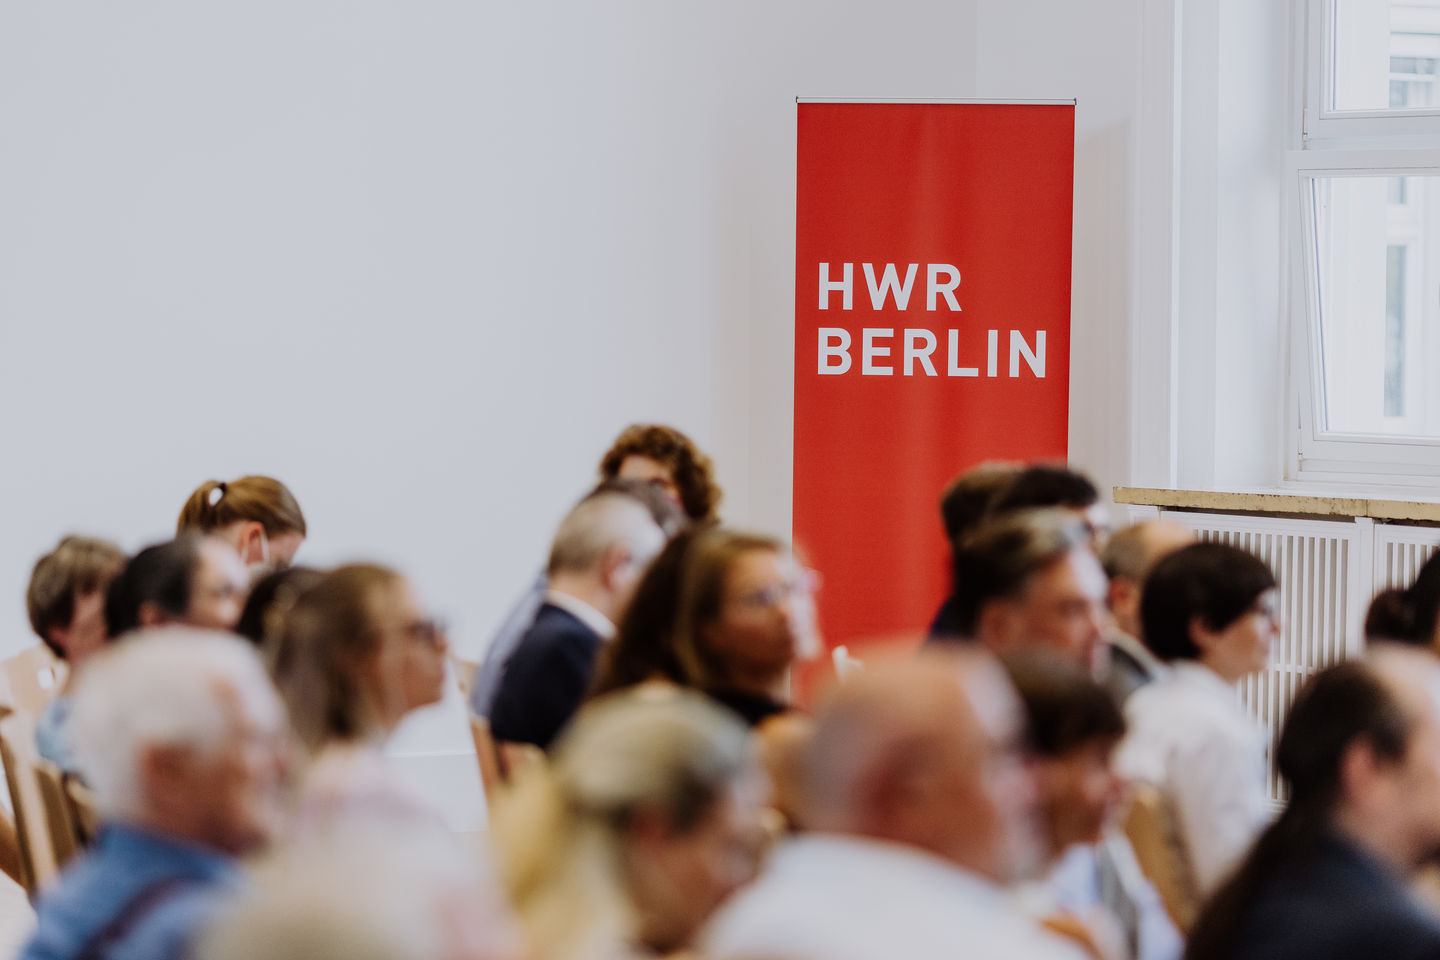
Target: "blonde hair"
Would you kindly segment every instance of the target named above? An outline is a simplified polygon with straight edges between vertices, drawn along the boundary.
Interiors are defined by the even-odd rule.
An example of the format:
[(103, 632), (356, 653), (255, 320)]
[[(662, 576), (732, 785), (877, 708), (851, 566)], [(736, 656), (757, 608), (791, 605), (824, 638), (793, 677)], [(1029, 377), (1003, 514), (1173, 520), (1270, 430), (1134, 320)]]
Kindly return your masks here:
[(305, 536), (307, 532), (305, 519), (296, 499), (286, 486), (278, 480), (264, 476), (246, 476), (230, 482), (209, 480), (199, 486), (190, 496), (182, 508), (177, 523), (177, 534), (191, 531), (210, 532), (240, 521), (261, 522), (267, 536), (272, 537), (292, 532)]
[(536, 768), (497, 803), (494, 835), (506, 884), (536, 954), (549, 960), (591, 960), (614, 955), (616, 945), (633, 941), (639, 933), (636, 912), (627, 893), (623, 865), (624, 837), (637, 812), (660, 812), (678, 834), (703, 824), (726, 786), (738, 781), (755, 763), (752, 741), (742, 722), (701, 695), (676, 688), (646, 687), (608, 695), (588, 703), (558, 744), (547, 767)]
[(312, 754), (331, 741), (367, 739), (381, 732), (377, 697), (360, 681), (356, 666), (378, 649), (381, 639), (377, 623), (380, 607), (404, 581), (400, 574), (386, 567), (370, 564), (351, 564), (322, 575), (316, 583), (295, 597), (288, 608), (274, 611), (279, 625), (268, 653), (275, 682), (288, 707), (295, 732)]

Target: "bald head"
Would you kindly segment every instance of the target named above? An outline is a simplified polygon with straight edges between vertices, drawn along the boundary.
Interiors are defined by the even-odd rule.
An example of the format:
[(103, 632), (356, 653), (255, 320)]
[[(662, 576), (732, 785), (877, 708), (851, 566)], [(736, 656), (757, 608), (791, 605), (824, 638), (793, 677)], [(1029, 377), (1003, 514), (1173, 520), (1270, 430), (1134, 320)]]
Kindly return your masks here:
[(1110, 579), (1107, 604), (1119, 629), (1134, 637), (1141, 636), (1139, 610), (1141, 587), (1151, 568), (1167, 555), (1194, 542), (1194, 534), (1189, 528), (1175, 521), (1162, 519), (1133, 524), (1114, 533), (1101, 552), (1100, 558), (1106, 574)]
[(817, 715), (815, 731), (800, 762), (805, 823), (816, 830), (865, 836), (921, 848), (999, 882), (1011, 881), (1030, 866), (1036, 846), (1034, 789), (1029, 771), (1020, 761), (1021, 707), (1002, 669), (987, 653), (970, 649), (925, 652), (910, 661), (876, 664), (843, 685)]

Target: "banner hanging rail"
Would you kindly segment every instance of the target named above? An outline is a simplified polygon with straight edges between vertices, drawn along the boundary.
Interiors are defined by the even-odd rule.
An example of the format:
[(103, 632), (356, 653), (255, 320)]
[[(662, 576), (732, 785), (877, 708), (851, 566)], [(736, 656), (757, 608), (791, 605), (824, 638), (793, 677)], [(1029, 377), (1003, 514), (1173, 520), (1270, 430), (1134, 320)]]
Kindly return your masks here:
[(1031, 105), (1076, 106), (1078, 102), (1075, 98), (1067, 99), (957, 99), (935, 98), (862, 98), (800, 97), (796, 96), (796, 103), (849, 104), (958, 104), (981, 105)]

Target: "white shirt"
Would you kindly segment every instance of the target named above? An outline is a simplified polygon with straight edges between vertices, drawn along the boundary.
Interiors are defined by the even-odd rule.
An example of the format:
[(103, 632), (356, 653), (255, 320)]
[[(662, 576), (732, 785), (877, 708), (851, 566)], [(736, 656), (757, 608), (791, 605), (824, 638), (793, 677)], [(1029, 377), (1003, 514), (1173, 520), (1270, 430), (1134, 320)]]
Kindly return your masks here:
[(1205, 666), (1190, 660), (1175, 663), (1168, 675), (1136, 691), (1124, 706), (1130, 730), (1117, 753), (1116, 768), (1130, 779), (1155, 785), (1169, 801), (1200, 897), (1209, 897), (1241, 858), (1269, 819), (1265, 779), (1266, 734), (1241, 706), (1235, 688)]
[(544, 601), (562, 609), (574, 616), (604, 640), (613, 639), (617, 629), (614, 623), (600, 611), (584, 601), (571, 595), (548, 587), (544, 594)]
[(1072, 960), (1083, 957), (1078, 948), (1040, 929), (994, 884), (935, 855), (905, 845), (857, 837), (818, 833), (802, 835), (777, 849), (759, 879), (725, 904), (701, 936), (698, 953), (714, 960), (764, 957), (780, 960)]

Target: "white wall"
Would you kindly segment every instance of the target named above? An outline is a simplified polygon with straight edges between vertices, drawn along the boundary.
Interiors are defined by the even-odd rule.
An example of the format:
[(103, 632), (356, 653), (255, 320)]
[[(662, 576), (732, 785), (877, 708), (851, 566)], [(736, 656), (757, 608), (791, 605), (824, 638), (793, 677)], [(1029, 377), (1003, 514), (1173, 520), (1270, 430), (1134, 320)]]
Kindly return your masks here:
[(716, 457), (731, 519), (783, 532), (789, 525), (795, 95), (973, 96), (974, 3), (746, 2), (707, 6), (661, 2), (539, 4), (275, 2), (221, 5), (146, 2), (11, 5), (0, 41), (0, 447), (5, 457), (0, 562), (0, 650), (26, 644), (20, 594), (33, 559), (69, 530), (111, 535), (130, 549), (168, 534), (185, 494), (204, 478), (271, 472), (296, 490), (313, 528), (302, 562), (374, 556), (407, 570), (454, 625), (458, 647), (472, 654), (541, 559), (554, 522), (590, 480), (598, 455), (625, 422), (651, 418), (682, 426)]

